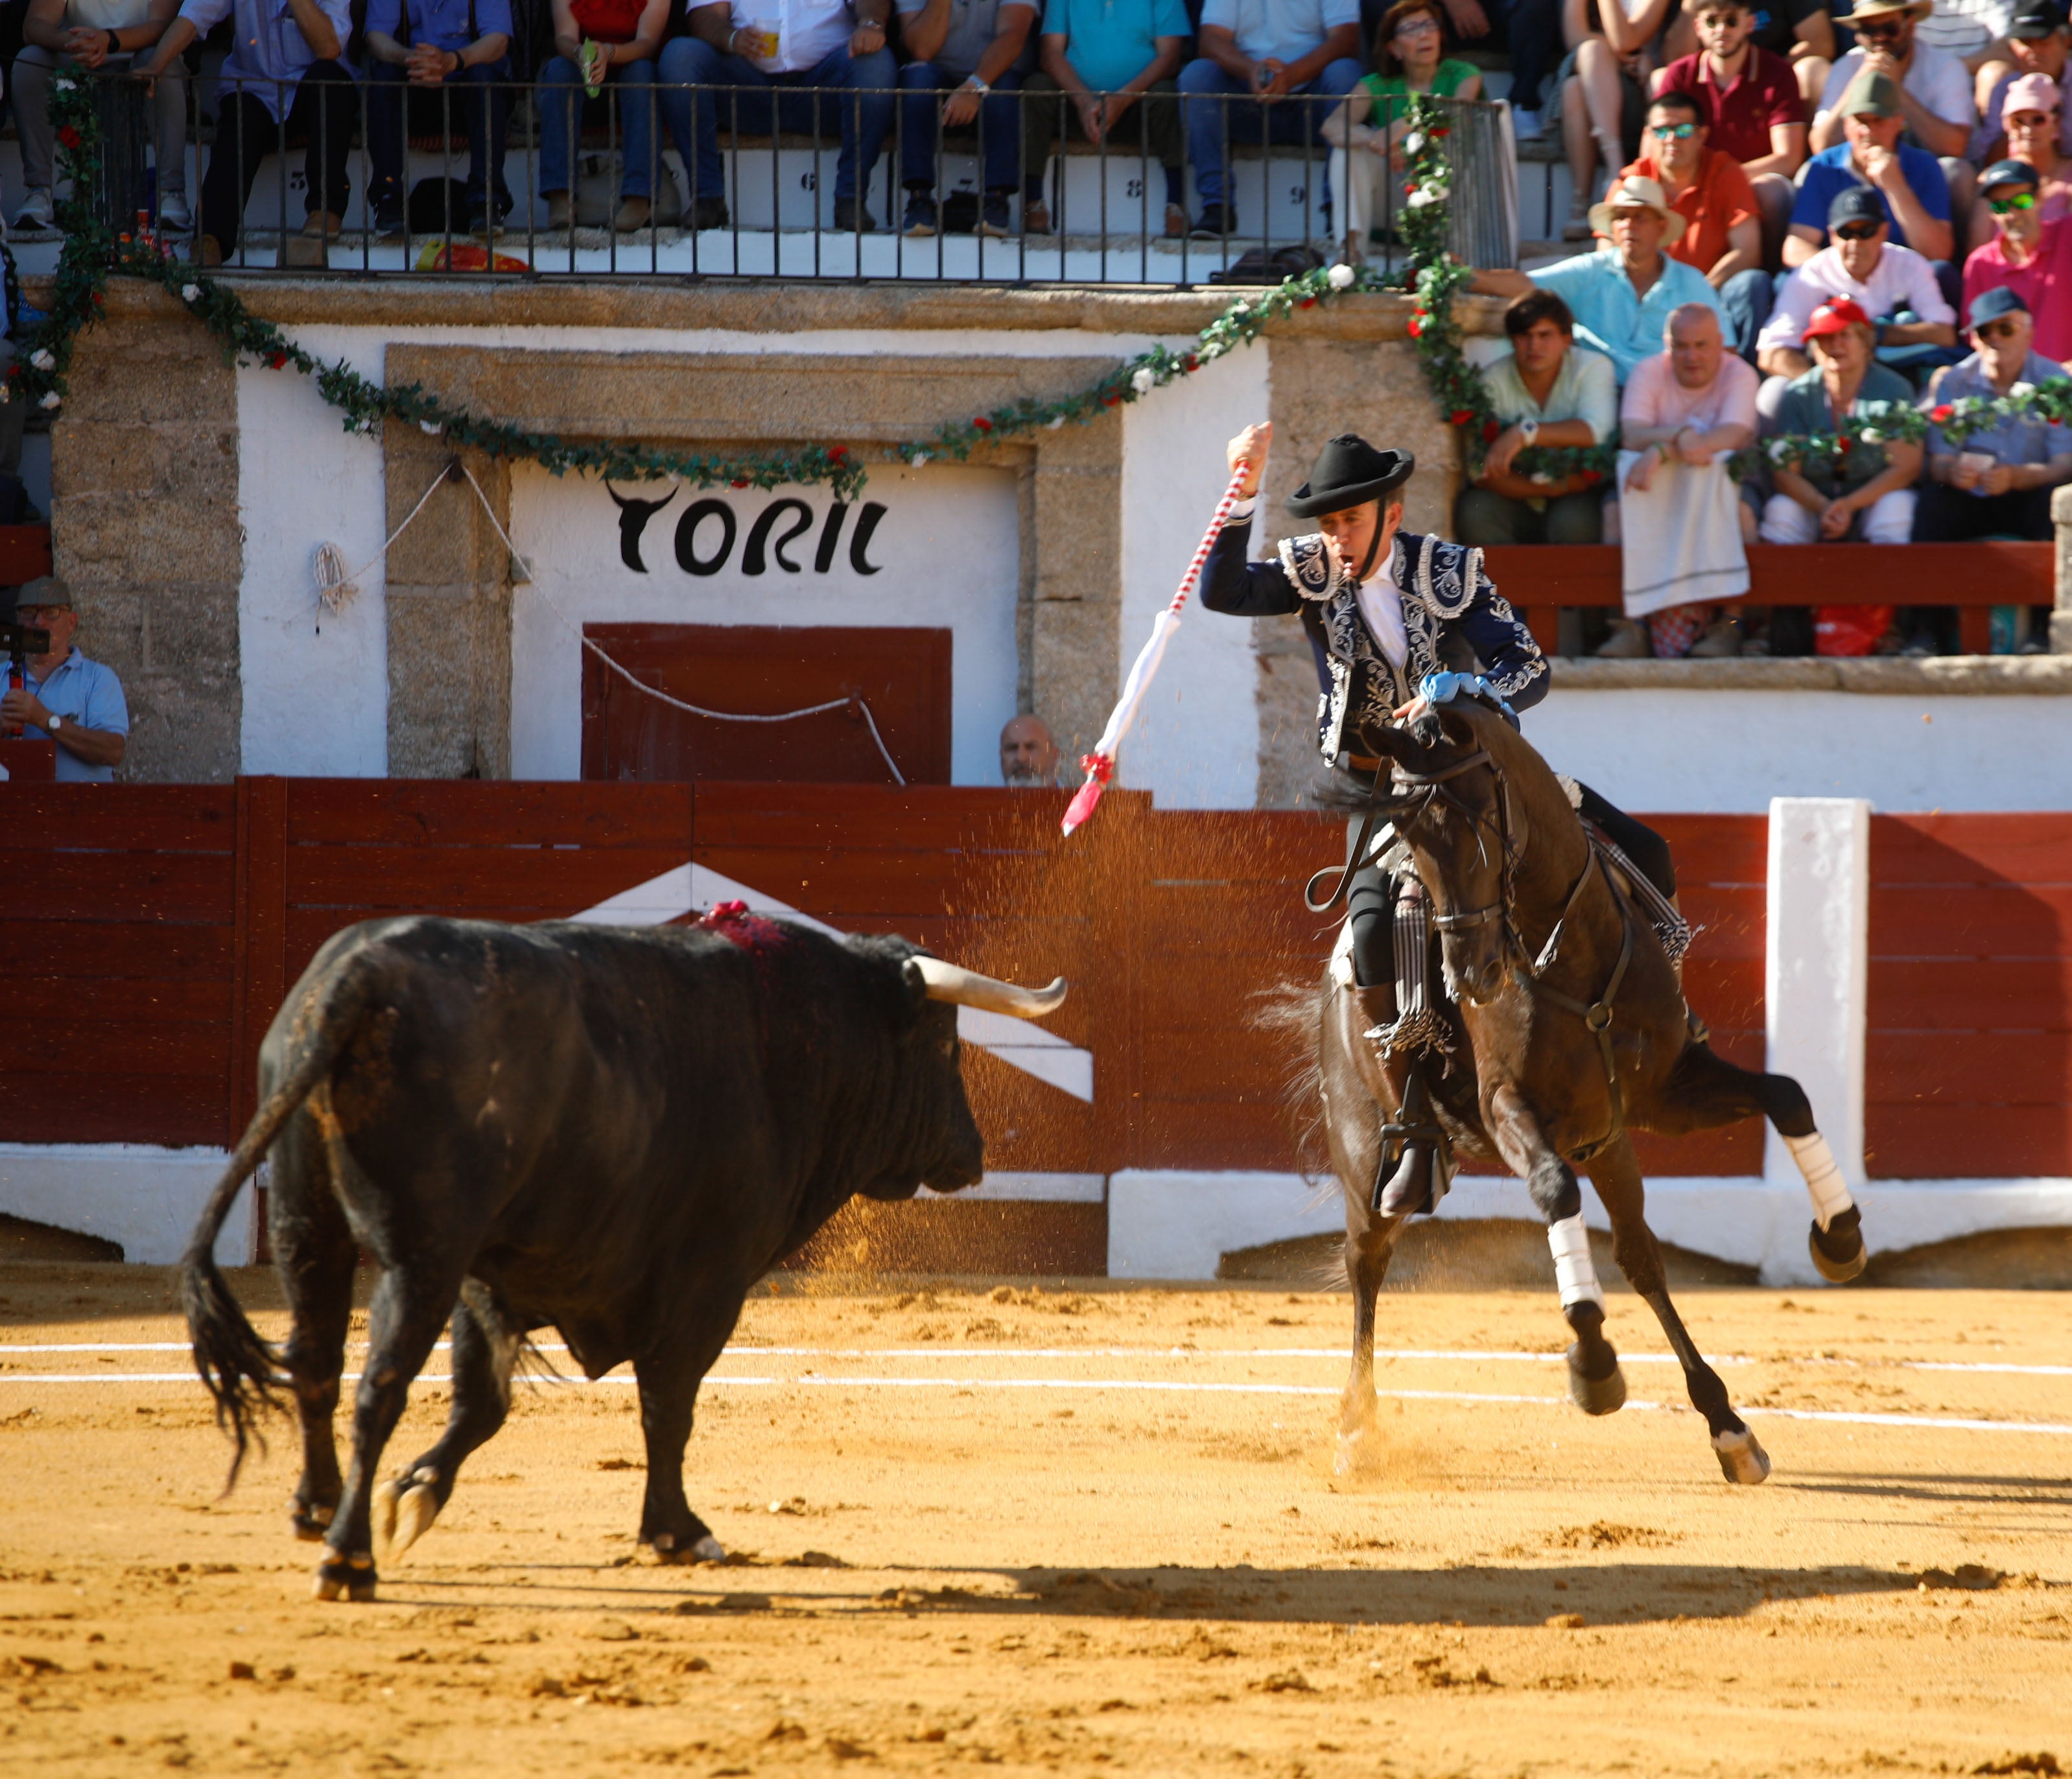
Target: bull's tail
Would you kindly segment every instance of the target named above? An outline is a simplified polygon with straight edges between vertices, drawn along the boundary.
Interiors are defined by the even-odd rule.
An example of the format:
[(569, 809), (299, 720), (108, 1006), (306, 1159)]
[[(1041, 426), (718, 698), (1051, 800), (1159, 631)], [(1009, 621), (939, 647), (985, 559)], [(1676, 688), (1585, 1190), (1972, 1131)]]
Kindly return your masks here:
[(317, 1005), (304, 1009), (313, 1028), (300, 1056), (253, 1119), (205, 1206), (179, 1267), (179, 1288), (198, 1374), (216, 1403), (216, 1419), (236, 1443), (225, 1492), (233, 1486), (262, 1413), (280, 1409), (281, 1354), (253, 1326), (215, 1263), (215, 1241), (236, 1198), (287, 1121), (324, 1077), (355, 1033), (364, 999), (361, 972), (348, 963), (339, 980), (311, 996)]

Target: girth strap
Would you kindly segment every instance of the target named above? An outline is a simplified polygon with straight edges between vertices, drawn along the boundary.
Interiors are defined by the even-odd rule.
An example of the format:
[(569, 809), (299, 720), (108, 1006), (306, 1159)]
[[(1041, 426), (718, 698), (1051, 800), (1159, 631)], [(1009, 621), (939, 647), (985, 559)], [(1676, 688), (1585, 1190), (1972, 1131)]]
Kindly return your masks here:
[[(1587, 1004), (1550, 987), (1536, 977), (1520, 976), (1518, 979), (1528, 992), (1536, 992), (1559, 1009), (1577, 1015), (1596, 1036), (1606, 1078), (1610, 1111), (1610, 1124), (1604, 1137), (1588, 1148), (1593, 1155), (1615, 1140), (1624, 1130), (1623, 1103), (1610, 1031), (1614, 1016), (1614, 1004), (1634, 951), (1631, 910), (1601, 856), (1593, 848), (1591, 856), (1614, 899), (1620, 917), (1622, 940), (1619, 953), (1608, 984), (1597, 1000)], [(1588, 865), (1568, 902), (1572, 908), (1591, 873)], [(1550, 958), (1555, 947), (1552, 937), (1542, 959)]]

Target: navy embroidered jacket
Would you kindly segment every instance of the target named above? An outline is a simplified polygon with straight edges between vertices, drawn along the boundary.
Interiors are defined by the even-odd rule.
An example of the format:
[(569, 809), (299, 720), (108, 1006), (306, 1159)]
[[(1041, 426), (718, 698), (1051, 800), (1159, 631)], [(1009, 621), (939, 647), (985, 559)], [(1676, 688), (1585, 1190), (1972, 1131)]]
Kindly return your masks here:
[(1358, 610), (1356, 584), (1350, 573), (1337, 569), (1321, 533), (1281, 540), (1276, 561), (1249, 562), (1250, 522), (1244, 520), (1224, 527), (1204, 570), (1202, 598), (1205, 608), (1228, 614), (1252, 617), (1299, 614), (1315, 651), (1322, 689), (1318, 717), (1319, 747), (1329, 763), (1365, 728), (1387, 722), (1428, 673), (1445, 669), (1482, 672), (1517, 712), (1539, 702), (1550, 684), (1548, 664), (1527, 627), (1484, 573), (1480, 549), (1400, 530), (1393, 542), (1389, 569), (1401, 597), (1408, 658), (1402, 671), (1390, 662)]

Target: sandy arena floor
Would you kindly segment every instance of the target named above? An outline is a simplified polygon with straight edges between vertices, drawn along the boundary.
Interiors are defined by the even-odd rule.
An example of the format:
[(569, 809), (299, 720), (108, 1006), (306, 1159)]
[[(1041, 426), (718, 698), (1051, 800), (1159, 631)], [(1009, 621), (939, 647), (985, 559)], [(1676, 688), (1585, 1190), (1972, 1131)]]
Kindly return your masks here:
[[(161, 1275), (137, 1268), (0, 1267), (0, 1768), (20, 1773), (597, 1773), (666, 1766), (709, 1775), (1005, 1771), (1351, 1774), (2045, 1773), (2072, 1765), (2072, 1297), (2049, 1292), (1684, 1291), (1685, 1313), (1776, 1462), (1766, 1485), (1729, 1487), (1689, 1413), (1657, 1329), (1631, 1296), (1611, 1300), (1634, 1400), (1596, 1423), (1566, 1406), (1552, 1291), (1404, 1296), (1383, 1301), (1385, 1461), (1373, 1476), (1333, 1477), (1333, 1424), (1347, 1300), (1268, 1286), (1194, 1290), (865, 1288), (758, 1296), (706, 1394), (692, 1450), (691, 1496), (738, 1560), (686, 1572), (633, 1559), (642, 1447), (623, 1381), (528, 1390), (504, 1432), (471, 1462), (452, 1506), (368, 1606), (317, 1605), (281, 1509), (293, 1475), (285, 1427), (233, 1498), (216, 1502), (226, 1452), (179, 1346), (181, 1337)], [(393, 1457), (429, 1444), (446, 1390), (421, 1384)], [(248, 1272), (237, 1288), (271, 1311), (271, 1280)]]

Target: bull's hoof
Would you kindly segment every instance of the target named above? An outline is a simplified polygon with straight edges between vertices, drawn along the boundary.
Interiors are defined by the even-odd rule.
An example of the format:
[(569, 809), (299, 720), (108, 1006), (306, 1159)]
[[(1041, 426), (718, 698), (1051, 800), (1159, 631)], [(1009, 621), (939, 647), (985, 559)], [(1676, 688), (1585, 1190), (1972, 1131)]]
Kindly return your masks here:
[(318, 1566), (313, 1584), (313, 1598), (323, 1603), (343, 1599), (356, 1603), (371, 1602), (376, 1599), (377, 1577), (372, 1554), (359, 1553), (349, 1557), (328, 1556)]
[(335, 1506), (312, 1506), (291, 1497), (289, 1508), (291, 1528), (298, 1541), (322, 1543), (335, 1514)]
[(680, 1540), (676, 1535), (664, 1532), (643, 1539), (643, 1543), (656, 1563), (673, 1565), (688, 1565), (701, 1563), (724, 1563), (727, 1559), (724, 1547), (709, 1530), (687, 1544)]
[(1593, 1377), (1586, 1368), (1582, 1345), (1572, 1342), (1567, 1351), (1569, 1392), (1572, 1401), (1586, 1413), (1597, 1417), (1614, 1413), (1626, 1403), (1627, 1391), (1622, 1371), (1608, 1344), (1604, 1351), (1611, 1358), (1609, 1372)]
[(1809, 1251), (1814, 1266), (1824, 1280), (1835, 1284), (1848, 1283), (1861, 1275), (1868, 1264), (1868, 1253), (1860, 1234), (1860, 1208), (1853, 1206), (1836, 1217), (1825, 1231), (1815, 1220), (1809, 1230)]
[(1739, 1431), (1713, 1435), (1712, 1443), (1725, 1479), (1733, 1483), (1750, 1485), (1761, 1484), (1770, 1476), (1771, 1461), (1752, 1432), (1745, 1428)]
[(436, 1490), (438, 1472), (430, 1467), (421, 1467), (377, 1485), (370, 1506), (375, 1553), (384, 1563), (400, 1558), (434, 1523), (441, 1509)]

